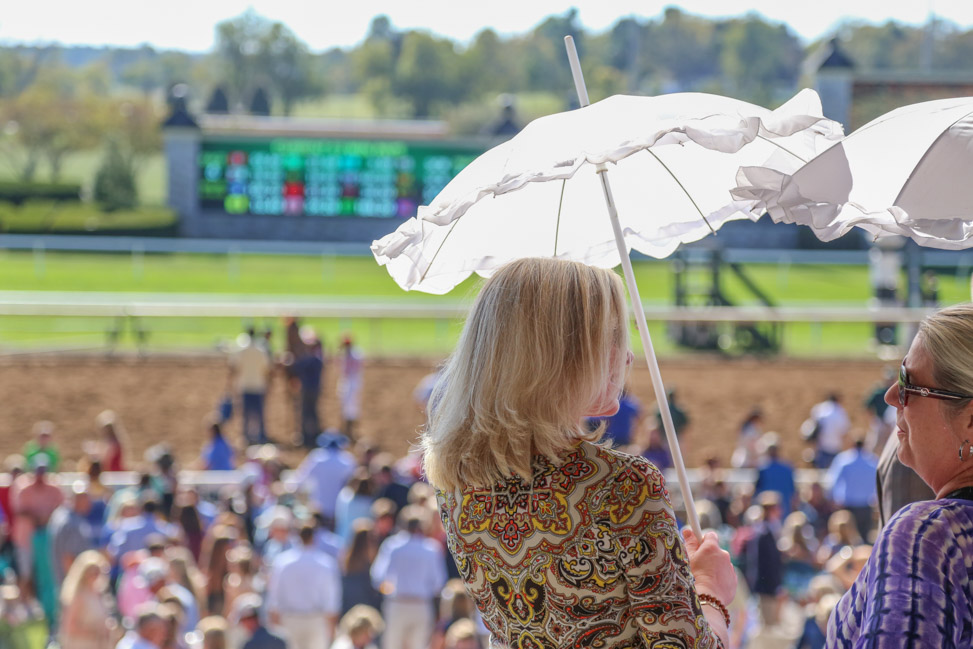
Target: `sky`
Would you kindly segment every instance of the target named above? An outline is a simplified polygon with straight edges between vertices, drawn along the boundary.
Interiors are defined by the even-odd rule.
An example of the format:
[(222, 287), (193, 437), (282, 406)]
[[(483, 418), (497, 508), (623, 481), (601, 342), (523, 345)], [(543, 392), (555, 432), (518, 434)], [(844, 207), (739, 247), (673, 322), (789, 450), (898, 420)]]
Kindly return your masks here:
[(827, 34), (841, 21), (852, 18), (879, 24), (889, 19), (915, 25), (926, 23), (931, 12), (964, 28), (973, 28), (973, 0), (816, 0), (807, 3), (788, 0), (695, 0), (683, 3), (642, 0), (509, 0), (469, 3), (452, 0), (400, 0), (396, 2), (366, 0), (111, 0), (0, 0), (0, 43), (50, 43), (94, 45), (137, 46), (146, 43), (158, 48), (199, 52), (213, 48), (215, 24), (243, 13), (248, 7), (268, 18), (286, 23), (313, 51), (352, 46), (362, 41), (374, 16), (385, 13), (396, 29), (424, 29), (464, 44), (488, 26), (502, 35), (523, 34), (551, 15), (561, 15), (571, 6), (577, 7), (582, 25), (587, 31), (602, 32), (624, 17), (652, 18), (660, 15), (666, 6), (678, 6), (685, 12), (710, 17), (740, 16), (752, 10), (773, 21), (786, 23), (805, 43)]

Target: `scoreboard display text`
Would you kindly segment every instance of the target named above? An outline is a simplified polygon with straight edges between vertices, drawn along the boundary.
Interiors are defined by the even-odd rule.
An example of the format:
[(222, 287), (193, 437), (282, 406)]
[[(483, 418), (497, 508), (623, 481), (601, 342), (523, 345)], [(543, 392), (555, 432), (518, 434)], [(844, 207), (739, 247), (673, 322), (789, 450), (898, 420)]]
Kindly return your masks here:
[(407, 218), (415, 216), (419, 204), (429, 204), (453, 177), (484, 150), (468, 146), (452, 146), (447, 143), (410, 142), (383, 140), (331, 140), (282, 138), (235, 142), (203, 140), (200, 153), (199, 201), (203, 209), (220, 209), (230, 214), (283, 215), (325, 217)]

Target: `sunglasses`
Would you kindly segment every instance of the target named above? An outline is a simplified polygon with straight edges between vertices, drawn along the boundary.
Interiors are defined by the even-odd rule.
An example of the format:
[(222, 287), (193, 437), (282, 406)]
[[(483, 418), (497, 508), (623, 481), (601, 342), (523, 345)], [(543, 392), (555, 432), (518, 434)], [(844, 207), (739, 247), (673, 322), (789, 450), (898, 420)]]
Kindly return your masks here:
[(973, 398), (973, 396), (938, 389), (919, 386), (909, 383), (909, 377), (904, 361), (900, 367), (898, 378), (898, 397), (900, 405), (903, 407), (907, 406), (909, 392), (921, 397), (926, 397), (944, 400), (960, 400)]

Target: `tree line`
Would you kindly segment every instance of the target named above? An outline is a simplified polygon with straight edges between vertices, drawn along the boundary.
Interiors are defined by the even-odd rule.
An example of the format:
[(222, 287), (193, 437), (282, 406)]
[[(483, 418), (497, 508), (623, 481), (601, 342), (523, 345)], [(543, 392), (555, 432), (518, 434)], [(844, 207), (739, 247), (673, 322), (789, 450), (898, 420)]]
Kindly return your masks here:
[[(387, 15), (374, 18), (364, 40), (355, 47), (314, 52), (286, 26), (250, 11), (218, 24), (214, 50), (200, 55), (151, 48), (60, 48), (56, 46), (7, 45), (0, 48), (0, 158), (22, 178), (31, 179), (42, 159), (56, 180), (66, 152), (97, 147), (109, 140), (133, 166), (160, 146), (157, 124), (167, 111), (162, 98), (177, 83), (187, 84), (196, 109), (246, 110), (257, 93), (263, 93), (274, 113), (288, 115), (323, 98), (347, 95), (360, 97), (377, 117), (448, 119), (455, 133), (474, 133), (498, 115), (497, 96), (503, 94), (536, 99), (519, 113), (522, 120), (572, 105), (573, 87), (562, 41), (567, 33), (575, 37), (592, 100), (618, 93), (647, 94), (692, 90), (723, 94), (768, 106), (778, 105), (806, 82), (802, 63), (819, 43), (804, 44), (788, 27), (753, 14), (712, 20), (669, 7), (658, 18), (624, 18), (602, 33), (585, 32), (574, 9), (547, 18), (527, 33), (505, 37), (485, 28), (465, 45), (421, 30), (398, 30)], [(837, 30), (844, 50), (861, 70), (922, 69), (929, 71), (973, 70), (973, 33), (940, 21), (919, 29), (892, 21), (879, 25), (846, 23)]]

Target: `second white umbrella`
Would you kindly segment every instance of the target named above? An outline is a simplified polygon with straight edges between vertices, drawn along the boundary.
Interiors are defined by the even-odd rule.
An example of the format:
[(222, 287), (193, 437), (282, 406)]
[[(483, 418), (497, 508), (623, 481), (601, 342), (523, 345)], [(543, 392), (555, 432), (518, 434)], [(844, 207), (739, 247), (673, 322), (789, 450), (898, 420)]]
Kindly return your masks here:
[(872, 120), (793, 173), (764, 167), (740, 169), (739, 186), (732, 192), (737, 199), (755, 201), (777, 221), (809, 226), (821, 240), (832, 240), (857, 227), (877, 237), (897, 235), (908, 236), (921, 245), (945, 249), (961, 249), (973, 246), (973, 98), (966, 97), (925, 102), (902, 107)]

